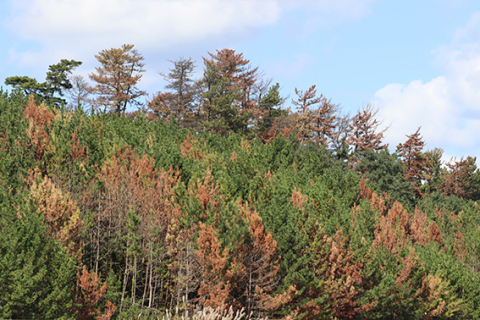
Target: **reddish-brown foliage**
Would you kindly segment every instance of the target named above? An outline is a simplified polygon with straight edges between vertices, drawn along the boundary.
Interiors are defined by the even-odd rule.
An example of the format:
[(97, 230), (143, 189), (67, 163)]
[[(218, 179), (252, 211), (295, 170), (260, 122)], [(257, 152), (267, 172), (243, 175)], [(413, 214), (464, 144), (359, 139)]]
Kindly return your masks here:
[(294, 186), (294, 190), (292, 192), (292, 196), (290, 202), (294, 204), (293, 205), (300, 208), (300, 209), (304, 209), (304, 202), (307, 198), (307, 196), (302, 194), (300, 190), (295, 187)]
[[(307, 320), (325, 317), (328, 315), (333, 315), (338, 318), (345, 319), (352, 319), (361, 310), (367, 310), (368, 306), (364, 308), (357, 307), (357, 300), (360, 294), (359, 286), (362, 282), (362, 278), (363, 258), (355, 262), (354, 255), (348, 248), (346, 244), (347, 238), (343, 236), (343, 231), (339, 230), (334, 237), (329, 237), (320, 229), (309, 235), (311, 239), (311, 247), (306, 251), (313, 251), (313, 261), (312, 270), (315, 274), (315, 278), (320, 280), (318, 285), (310, 287), (304, 294), (305, 298), (310, 301), (301, 307), (297, 307), (294, 313), (295, 315), (304, 314), (303, 319)], [(321, 296), (327, 296), (327, 299), (321, 305), (314, 301)]]
[(91, 101), (96, 107), (102, 106), (106, 106), (119, 115), (119, 116), (126, 111), (127, 104), (134, 102), (138, 98), (146, 94), (145, 92), (137, 89), (137, 83), (141, 80), (144, 64), (140, 62), (144, 59), (137, 50), (133, 49), (134, 45), (124, 45), (120, 48), (114, 48), (107, 50), (102, 50), (95, 58), (101, 63), (102, 67), (96, 67), (96, 73), (89, 74), (90, 79), (96, 82), (96, 86), (90, 89), (97, 95), (97, 98)]
[(459, 258), (463, 261), (465, 261), (465, 255), (467, 251), (467, 247), (468, 248), (463, 235), (460, 231), (457, 231), (456, 235), (455, 233), (455, 239), (454, 248), (455, 256)]
[(205, 65), (215, 66), (219, 72), (219, 76), (229, 80), (231, 84), (226, 90), (240, 90), (241, 94), (239, 98), (240, 106), (240, 113), (252, 111), (256, 105), (256, 100), (252, 99), (251, 95), (255, 89), (255, 84), (258, 79), (258, 67), (252, 69), (249, 65), (250, 61), (245, 59), (244, 58), (242, 53), (236, 54), (234, 49), (220, 49), (214, 54), (209, 52), (210, 59), (204, 58)]
[(425, 163), (425, 159), (422, 155), (422, 151), (425, 144), (420, 135), (420, 128), (418, 128), (416, 132), (411, 135), (407, 135), (408, 139), (405, 143), (398, 146), (397, 151), (399, 155), (403, 157), (402, 164), (406, 171), (405, 178), (411, 182), (415, 191), (416, 197), (421, 198), (423, 197), (423, 193), (420, 191), (419, 187), (423, 178), (423, 174)]
[(218, 183), (214, 183), (213, 177), (210, 171), (207, 171), (202, 179), (199, 179), (189, 186), (189, 192), (190, 196), (194, 196), (197, 197), (204, 210), (207, 210), (208, 204), (212, 204), (215, 208), (218, 204), (216, 200), (217, 196), (217, 190), (219, 187)]
[(70, 141), (71, 145), (71, 149), (72, 149), (69, 154), (71, 163), (78, 159), (82, 161), (88, 161), (88, 150), (85, 149), (85, 146), (81, 146), (80, 144), (80, 140), (77, 136), (77, 134), (75, 130), (72, 135), (72, 137)]
[(176, 114), (174, 112), (171, 108), (171, 104), (170, 103), (173, 98), (174, 100), (174, 95), (168, 92), (166, 93), (158, 92), (148, 103), (148, 108), (151, 110), (148, 115), (149, 120), (154, 120), (158, 118), (168, 122), (173, 118), (176, 118)]
[(428, 238), (430, 239), (428, 240), (434, 241), (440, 244), (442, 239), (442, 234), (440, 229), (435, 222), (432, 222), (430, 225), (429, 234)]
[(200, 287), (198, 291), (198, 302), (205, 306), (209, 306), (215, 309), (225, 305), (230, 294), (231, 286), (230, 282), (226, 278), (226, 265), (229, 252), (227, 248), (221, 250), (221, 244), (216, 234), (215, 229), (211, 226), (200, 222), (199, 227), (199, 235), (197, 242), (199, 250), (196, 255), (199, 266), (202, 271)]
[(441, 190), (448, 195), (455, 195), (461, 197), (469, 198), (474, 190), (473, 191), (470, 187), (473, 178), (473, 174), (476, 170), (475, 159), (471, 157), (467, 157), (467, 159), (463, 159), (463, 158), (459, 161), (447, 164), (451, 171), (447, 173), (443, 182), (441, 186)]
[(239, 199), (239, 206), (242, 218), (250, 224), (249, 229), (249, 239), (237, 246), (236, 251), (231, 253), (234, 257), (233, 259), (231, 275), (238, 293), (246, 298), (246, 306), (247, 313), (252, 311), (256, 313), (261, 313), (267, 310), (272, 311), (277, 309), (284, 304), (290, 301), (291, 297), (288, 293), (274, 297), (270, 295), (275, 288), (277, 282), (275, 278), (280, 268), (278, 264), (280, 257), (276, 257), (276, 251), (277, 243), (270, 232), (265, 232), (262, 220), (256, 211), (245, 202), (244, 206)]
[[(108, 266), (112, 258), (109, 249), (119, 238), (125, 242), (126, 256), (124, 268), (122, 296), (120, 310), (122, 310), (127, 284), (131, 283), (132, 300), (135, 304), (135, 292), (137, 285), (137, 274), (147, 266), (151, 271), (144, 276), (149, 280), (145, 286), (145, 290), (149, 290), (149, 305), (152, 301), (154, 292), (156, 287), (152, 278), (156, 276), (151, 265), (157, 266), (162, 256), (155, 258), (153, 252), (160, 248), (168, 248), (167, 238), (169, 230), (176, 235), (169, 227), (177, 220), (180, 214), (179, 209), (172, 205), (173, 189), (179, 181), (179, 172), (171, 169), (167, 172), (163, 170), (157, 170), (154, 166), (154, 160), (146, 156), (140, 157), (128, 147), (117, 149), (117, 153), (103, 164), (91, 185), (87, 186), (83, 196), (84, 210), (92, 210), (95, 226), (92, 231), (90, 256), (92, 260), (92, 267), (98, 274), (102, 262)], [(137, 246), (135, 250), (131, 251), (132, 241)]]
[(424, 245), (428, 244), (427, 243), (427, 239), (426, 228), (428, 219), (426, 214), (422, 211), (420, 210), (416, 207), (414, 212), (413, 219), (411, 226), (411, 238), (413, 243), (418, 243)]
[(40, 106), (36, 105), (34, 100), (33, 95), (30, 95), (29, 100), (26, 107), (24, 111), (24, 117), (29, 121), (29, 126), (27, 129), (27, 134), (30, 140), (28, 145), (33, 147), (35, 151), (35, 158), (37, 161), (41, 159), (46, 151), (46, 147), (49, 141), (49, 137), (46, 128), (47, 130), (55, 118), (55, 114), (49, 110), (48, 106), (46, 106), (43, 102)]
[(331, 139), (335, 139), (338, 133), (335, 133), (336, 123), (336, 118), (335, 113), (337, 106), (332, 104), (331, 102), (325, 98), (323, 98), (320, 105), (316, 108), (312, 110), (312, 125), (313, 141), (320, 145), (327, 146), (330, 142)]
[(120, 150), (109, 160), (104, 165), (100, 170), (96, 177), (98, 181), (103, 181), (103, 191), (109, 196), (103, 199), (109, 201), (103, 207), (103, 214), (108, 215), (113, 214), (117, 216), (126, 214), (129, 208), (137, 212), (142, 212), (142, 216), (150, 214), (152, 212), (164, 212), (168, 207), (169, 198), (172, 196), (172, 188), (177, 183), (179, 178), (178, 173), (171, 168), (168, 173), (162, 170), (160, 171), (154, 168), (154, 160), (146, 156), (140, 157), (131, 151), (128, 146), (124, 150)]
[(375, 132), (379, 124), (377, 120), (373, 118), (374, 113), (369, 106), (358, 112), (353, 118), (350, 126), (352, 133), (347, 140), (348, 144), (354, 147), (354, 152), (359, 152), (367, 150), (377, 151), (385, 149), (389, 146), (382, 143), (383, 136), (383, 132)]
[(39, 213), (43, 215), (45, 221), (48, 226), (48, 235), (59, 241), (64, 247), (67, 253), (78, 261), (80, 261), (82, 256), (83, 241), (80, 235), (83, 223), (80, 217), (80, 213), (75, 202), (71, 199), (69, 194), (64, 195), (60, 190), (55, 187), (51, 180), (47, 177), (41, 178), (38, 168), (35, 172), (29, 171), (30, 176), (29, 180), (31, 181), (30, 192)]
[(196, 160), (200, 160), (204, 157), (205, 153), (200, 147), (199, 142), (191, 135), (187, 134), (184, 142), (181, 143), (181, 148), (182, 154), (183, 156), (192, 158)]
[(232, 155), (230, 159), (232, 162), (236, 162), (235, 161), (237, 158), (237, 154), (235, 150), (232, 152)]
[(301, 91), (296, 88), (295, 92), (298, 97), (296, 101), (292, 99), (292, 102), (298, 110), (294, 114), (294, 118), (295, 126), (298, 132), (297, 135), (300, 142), (312, 140), (313, 128), (312, 120), (313, 118), (313, 114), (312, 107), (320, 103), (324, 100), (323, 96), (316, 97), (316, 86), (312, 85), (307, 91)]
[(267, 143), (273, 141), (280, 133), (277, 129), (277, 118), (275, 118), (273, 125), (266, 131), (261, 134), (261, 138), (264, 143)]
[(387, 208), (385, 204), (385, 200), (379, 196), (374, 192), (367, 185), (367, 181), (362, 178), (360, 182), (360, 192), (358, 197), (361, 198), (369, 200), (372, 212), (374, 210), (378, 210), (379, 214), (383, 216), (384, 216), (387, 210)]
[(288, 138), (288, 137), (294, 128), (294, 126), (288, 126), (290, 127), (285, 127), (282, 131), (282, 136), (283, 134), (284, 138)]
[(375, 238), (373, 244), (374, 247), (386, 247), (391, 254), (398, 255), (403, 248), (407, 245), (408, 235), (410, 232), (409, 217), (408, 213), (399, 202), (395, 202), (393, 206), (385, 216), (381, 216), (378, 220), (375, 232)]
[(78, 313), (78, 320), (87, 320), (94, 316), (98, 320), (109, 320), (115, 311), (116, 306), (109, 301), (107, 302), (104, 314), (102, 314), (97, 308), (100, 302), (106, 293), (107, 287), (106, 281), (99, 289), (99, 278), (96, 273), (89, 274), (85, 265), (82, 272), (77, 275), (78, 287), (76, 304), (79, 305), (75, 309)]

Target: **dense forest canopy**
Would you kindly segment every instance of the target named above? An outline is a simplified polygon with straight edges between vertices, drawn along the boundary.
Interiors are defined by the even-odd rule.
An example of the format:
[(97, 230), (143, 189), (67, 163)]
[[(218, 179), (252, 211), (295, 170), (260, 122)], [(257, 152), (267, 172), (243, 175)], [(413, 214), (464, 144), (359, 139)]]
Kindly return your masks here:
[(72, 73), (81, 62), (67, 59), (49, 67), (45, 83), (26, 76), (11, 76), (4, 82), (14, 88), (11, 92), (0, 91), (0, 318), (65, 319), (141, 319), (214, 316), (243, 318), (334, 319), (480, 319), (480, 206), (480, 174), (474, 157), (444, 163), (442, 148), (427, 149), (420, 130), (408, 134), (392, 154), (388, 149), (373, 106), (365, 106), (354, 115), (344, 114), (339, 106), (317, 92), (317, 88), (296, 89), (296, 97), (289, 101), (280, 95), (280, 84), (267, 80), (242, 54), (226, 48), (207, 55), (203, 61), (203, 78), (194, 80), (195, 62), (185, 57), (172, 62), (172, 69), (160, 75), (168, 82), (165, 88), (141, 103), (147, 93), (137, 87), (144, 71), (143, 56), (129, 44), (96, 54), (100, 66), (89, 76), (91, 83)]

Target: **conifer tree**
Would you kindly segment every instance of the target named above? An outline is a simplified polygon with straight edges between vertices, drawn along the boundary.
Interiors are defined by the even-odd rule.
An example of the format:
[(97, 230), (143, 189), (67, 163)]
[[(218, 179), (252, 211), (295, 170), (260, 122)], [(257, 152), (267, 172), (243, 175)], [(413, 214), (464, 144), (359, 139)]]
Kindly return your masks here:
[(369, 104), (363, 108), (352, 118), (352, 123), (349, 125), (352, 131), (351, 136), (347, 139), (347, 143), (353, 147), (353, 152), (355, 153), (367, 150), (371, 150), (376, 152), (387, 148), (389, 146), (382, 143), (383, 133), (386, 130), (377, 133), (376, 130), (380, 124), (377, 119), (374, 118), (376, 112), (372, 108)]
[(402, 163), (405, 170), (405, 178), (411, 182), (415, 191), (416, 197), (421, 199), (423, 195), (420, 189), (422, 183), (425, 159), (422, 155), (422, 151), (425, 144), (420, 135), (420, 128), (418, 128), (416, 132), (411, 135), (407, 135), (408, 139), (404, 144), (400, 144), (397, 148), (397, 151), (402, 158), (403, 158)]
[(422, 187), (422, 192), (426, 193), (430, 193), (440, 190), (443, 179), (442, 159), (444, 151), (440, 148), (434, 148), (436, 149), (426, 151), (423, 156), (425, 160), (423, 178), (426, 180)]
[(168, 83), (164, 88), (171, 90), (166, 92), (158, 92), (149, 103), (149, 108), (151, 111), (151, 118), (159, 117), (168, 120), (173, 117), (181, 126), (196, 127), (199, 114), (198, 105), (198, 101), (200, 93), (200, 88), (197, 82), (191, 77), (196, 67), (195, 62), (190, 58), (181, 58), (175, 61), (171, 61), (174, 65), (173, 69), (167, 74), (160, 73)]
[(97, 83), (91, 90), (98, 96), (92, 101), (96, 107), (104, 106), (114, 112), (119, 116), (125, 112), (128, 104), (139, 105), (142, 103), (137, 99), (146, 94), (144, 91), (138, 89), (137, 85), (141, 78), (144, 71), (143, 56), (135, 49), (133, 49), (134, 45), (129, 45), (125, 44), (120, 48), (114, 48), (107, 50), (102, 50), (95, 58), (101, 63), (102, 67), (96, 67), (96, 72), (89, 74), (90, 79)]
[(99, 278), (97, 274), (93, 273), (91, 274), (87, 271), (86, 266), (83, 266), (82, 272), (77, 275), (77, 280), (78, 284), (75, 310), (78, 312), (78, 320), (85, 320), (90, 319), (95, 315), (95, 319), (104, 320), (110, 320), (115, 311), (116, 307), (109, 301), (106, 302), (106, 306), (103, 315), (99, 309), (100, 303), (104, 297), (107, 289), (107, 283), (105, 282), (99, 288)]
[(472, 194), (476, 192), (475, 188), (472, 188), (472, 185), (474, 174), (477, 169), (475, 162), (475, 158), (469, 157), (465, 159), (460, 159), (459, 161), (447, 163), (447, 167), (448, 166), (450, 170), (447, 174), (446, 172), (441, 188), (444, 193), (448, 195), (455, 195), (459, 197), (469, 198)]
[(280, 94), (280, 87), (279, 83), (274, 84), (276, 85), (271, 86), (268, 90), (265, 95), (261, 96), (257, 106), (253, 115), (256, 120), (255, 127), (256, 125), (255, 131), (261, 136), (271, 130), (275, 122), (275, 127), (274, 131), (278, 134), (283, 128), (281, 119), (287, 116), (288, 110), (281, 109), (281, 105), (283, 104), (285, 99), (282, 98)]
[(216, 234), (216, 230), (211, 226), (200, 222), (199, 226), (200, 230), (197, 242), (199, 250), (197, 253), (197, 260), (202, 271), (201, 281), (198, 293), (199, 297), (198, 300), (202, 305), (211, 307), (216, 309), (227, 303), (227, 300), (230, 294), (231, 286), (232, 285), (226, 275), (226, 268), (229, 252), (227, 248), (222, 249), (221, 244)]
[(73, 75), (70, 79), (72, 86), (67, 92), (68, 97), (69, 95), (70, 101), (69, 105), (72, 110), (76, 112), (78, 108), (81, 107), (85, 110), (90, 107), (89, 98), (88, 98), (91, 93), (91, 89), (88, 84), (82, 76), (78, 75)]
[[(60, 105), (67, 102), (63, 98), (65, 91), (72, 89), (73, 85), (68, 77), (68, 75), (72, 73), (73, 69), (81, 65), (83, 62), (72, 60), (62, 59), (58, 64), (50, 65), (47, 72), (46, 81), (42, 83), (38, 82), (36, 79), (25, 76), (15, 76), (6, 78), (5, 83), (6, 85), (10, 85), (14, 87), (14, 89), (23, 91), (26, 96), (28, 96), (32, 94), (41, 99), (47, 104)], [(60, 97), (56, 97), (57, 93)]]
[(298, 109), (294, 114), (294, 120), (298, 138), (300, 142), (309, 141), (312, 139), (313, 130), (312, 125), (313, 110), (312, 110), (314, 106), (322, 102), (323, 96), (316, 97), (316, 85), (312, 85), (308, 90), (304, 92), (296, 88), (295, 92), (298, 97), (296, 101), (292, 99), (292, 104)]
[(53, 185), (52, 181), (47, 177), (40, 179), (38, 169), (30, 178), (33, 182), (30, 187), (31, 196), (38, 209), (38, 213), (42, 215), (47, 226), (47, 234), (61, 243), (64, 247), (68, 255), (75, 259), (80, 263), (82, 255), (83, 241), (80, 234), (82, 229), (83, 223), (80, 217), (80, 212), (75, 203), (70, 197), (70, 195), (65, 195)]
[(247, 237), (242, 244), (238, 245), (235, 251), (230, 253), (233, 257), (232, 270), (235, 285), (232, 289), (233, 292), (236, 289), (239, 298), (243, 295), (244, 302), (244, 306), (248, 314), (252, 312), (256, 315), (265, 315), (265, 311), (274, 311), (284, 304), (290, 301), (290, 297), (291, 292), (274, 297), (270, 296), (273, 292), (277, 281), (276, 277), (280, 268), (278, 263), (279, 259), (276, 253), (277, 242), (273, 238), (271, 232), (266, 232), (262, 220), (258, 214), (254, 209), (250, 208), (248, 202), (243, 205), (239, 199), (239, 207), (243, 218), (250, 224)]
[(70, 312), (73, 307), (73, 290), (75, 286), (75, 262), (65, 252), (53, 238), (47, 236), (47, 229), (43, 222), (43, 217), (36, 212), (36, 208), (30, 203), (16, 203), (16, 208), (3, 202), (0, 213), (0, 318), (9, 319), (51, 319), (55, 318), (74, 319)]
[(35, 159), (36, 161), (40, 161), (45, 153), (47, 145), (49, 142), (49, 136), (47, 132), (53, 121), (55, 115), (43, 102), (40, 106), (35, 103), (33, 95), (29, 95), (29, 100), (25, 109), (24, 110), (24, 118), (28, 118), (29, 126), (27, 130), (27, 134), (30, 140), (28, 145), (34, 147)]
[(316, 144), (321, 145), (327, 147), (334, 138), (335, 140), (336, 131), (337, 121), (337, 117), (335, 114), (338, 108), (338, 106), (331, 103), (331, 101), (322, 96), (321, 104), (316, 108), (312, 110), (312, 131), (313, 135), (312, 139)]
[(205, 69), (203, 79), (199, 82), (204, 88), (203, 98), (205, 99), (202, 106), (205, 119), (203, 125), (206, 129), (221, 133), (225, 135), (230, 131), (245, 133), (257, 102), (253, 97), (258, 76), (257, 72), (258, 68), (251, 68), (249, 65), (249, 60), (245, 60), (242, 53), (236, 54), (235, 50), (227, 49), (217, 50), (217, 54), (209, 53), (210, 59), (204, 58)]

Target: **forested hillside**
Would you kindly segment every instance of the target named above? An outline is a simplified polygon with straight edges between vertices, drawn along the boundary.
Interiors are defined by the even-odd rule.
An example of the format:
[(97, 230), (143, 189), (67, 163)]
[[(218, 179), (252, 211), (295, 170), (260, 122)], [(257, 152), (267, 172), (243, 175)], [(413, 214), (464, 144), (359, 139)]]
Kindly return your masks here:
[[(78, 77), (67, 77), (79, 62), (65, 60), (49, 69), (45, 83), (26, 77), (11, 77), (6, 80), (15, 90), (0, 93), (0, 318), (37, 319), (160, 319), (168, 313), (180, 314), (208, 307), (243, 309), (247, 318), (294, 319), (480, 319), (480, 209), (476, 201), (480, 199), (480, 176), (474, 157), (443, 164), (441, 148), (426, 149), (420, 131), (409, 133), (392, 154), (386, 147), (373, 108), (366, 106), (353, 116), (342, 114), (341, 108), (317, 93), (314, 86), (305, 91), (297, 90), (298, 97), (287, 102), (279, 94), (279, 85), (263, 80), (242, 56), (227, 48), (205, 58), (204, 78), (192, 80), (193, 61), (180, 58), (166, 76), (169, 84), (146, 104), (128, 113), (126, 107), (145, 93), (136, 88), (143, 67), (140, 54), (127, 45), (119, 49), (104, 50), (96, 58), (103, 64), (91, 78), (97, 85), (92, 87)], [(126, 77), (123, 83), (105, 80), (120, 74)], [(130, 75), (118, 71), (123, 62)], [(120, 59), (113, 54), (133, 59)]]

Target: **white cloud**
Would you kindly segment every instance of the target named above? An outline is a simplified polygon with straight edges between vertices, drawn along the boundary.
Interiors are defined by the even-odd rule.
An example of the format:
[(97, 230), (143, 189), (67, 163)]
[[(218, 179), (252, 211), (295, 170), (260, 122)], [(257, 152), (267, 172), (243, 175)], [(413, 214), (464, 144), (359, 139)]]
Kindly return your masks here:
[[(17, 67), (35, 69), (34, 76), (42, 79), (48, 66), (64, 59), (73, 59), (83, 61), (83, 65), (74, 72), (87, 76), (98, 64), (93, 55), (104, 49), (117, 48), (126, 43), (135, 44), (135, 48), (145, 56), (146, 70), (140, 86), (150, 92), (158, 90), (160, 86), (154, 86), (155, 82), (162, 81), (157, 71), (163, 71), (171, 66), (165, 59), (175, 59), (181, 56), (190, 57), (197, 61), (198, 69), (202, 68), (201, 56), (218, 48), (233, 47), (242, 40), (247, 39), (264, 27), (287, 23), (291, 15), (300, 17), (298, 21), (304, 28), (319, 21), (342, 21), (358, 18), (368, 14), (371, 3), (377, 0), (177, 0), (10, 0), (10, 17), (1, 24), (18, 38), (10, 48), (10, 63)], [(299, 74), (312, 58), (300, 52), (293, 63), (284, 63), (280, 66), (275, 64), (272, 69), (282, 69), (268, 76), (287, 73), (294, 76)], [(280, 27), (278, 32), (285, 32)]]
[(117, 47), (125, 43), (134, 43), (137, 47), (164, 52), (180, 45), (205, 42), (210, 39), (226, 39), (247, 34), (249, 30), (271, 25), (279, 21), (281, 13), (296, 9), (301, 10), (311, 17), (319, 14), (330, 19), (348, 19), (357, 18), (368, 13), (371, 3), (379, 0), (260, 0), (102, 0), (26, 0), (18, 1), (10, 0), (13, 15), (6, 23), (10, 30), (25, 39), (38, 41), (46, 46), (66, 48), (76, 52), (99, 50), (104, 48)]
[(216, 0), (71, 0), (26, 0), (14, 2), (14, 17), (10, 22), (11, 29), (26, 39), (39, 40), (48, 44), (62, 44), (78, 48), (84, 46), (118, 46), (124, 43), (134, 43), (139, 46), (163, 48), (167, 49), (180, 43), (200, 41), (208, 37), (241, 33), (251, 28), (264, 26), (276, 22), (279, 16), (280, 8), (275, 0), (234, 0), (228, 1)]
[(375, 93), (373, 101), (380, 109), (379, 116), (385, 119), (385, 123), (392, 123), (386, 134), (387, 139), (392, 147), (407, 140), (405, 134), (413, 134), (418, 127), (422, 126), (421, 132), (427, 144), (427, 148), (441, 147), (445, 149), (447, 153), (458, 157), (465, 156), (480, 156), (480, 92), (480, 45), (475, 41), (480, 31), (480, 14), (474, 14), (467, 28), (458, 30), (453, 42), (449, 45), (441, 47), (434, 51), (437, 61), (444, 69), (444, 75), (435, 78), (428, 82), (412, 81), (408, 85), (396, 84), (389, 84)]

